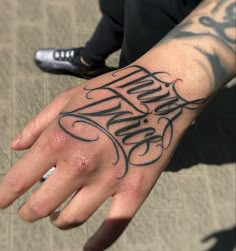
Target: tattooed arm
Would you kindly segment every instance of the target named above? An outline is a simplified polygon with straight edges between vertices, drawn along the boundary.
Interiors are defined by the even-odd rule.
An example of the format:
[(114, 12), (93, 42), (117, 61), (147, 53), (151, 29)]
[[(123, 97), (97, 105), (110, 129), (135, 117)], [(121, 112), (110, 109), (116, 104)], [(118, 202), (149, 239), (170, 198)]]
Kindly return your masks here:
[(216, 90), (234, 77), (235, 73), (236, 31), (235, 32), (236, 20), (236, 2), (231, 0), (205, 0), (180, 24), (173, 30), (162, 40), (161, 44), (176, 43), (182, 45), (190, 55), (196, 55), (192, 60), (196, 60), (202, 71), (205, 71), (209, 84), (214, 92)]
[[(51, 166), (56, 166), (56, 170), (38, 190), (34, 192), (20, 209), (19, 214), (24, 220), (32, 222), (50, 215), (53, 224), (63, 230), (78, 226), (87, 220), (107, 198), (113, 197), (112, 205), (103, 224), (85, 246), (85, 250), (102, 250), (109, 246), (117, 239), (144, 201), (173, 154), (180, 138), (216, 90), (232, 79), (235, 73), (235, 1), (205, 1), (185, 20), (155, 47), (134, 63), (123, 69), (99, 77), (63, 93), (30, 122), (12, 144), (13, 149), (30, 149), (13, 167), (8, 173), (0, 186), (0, 207), (3, 208), (9, 205), (38, 181)], [(60, 213), (52, 213), (73, 194), (72, 199)]]

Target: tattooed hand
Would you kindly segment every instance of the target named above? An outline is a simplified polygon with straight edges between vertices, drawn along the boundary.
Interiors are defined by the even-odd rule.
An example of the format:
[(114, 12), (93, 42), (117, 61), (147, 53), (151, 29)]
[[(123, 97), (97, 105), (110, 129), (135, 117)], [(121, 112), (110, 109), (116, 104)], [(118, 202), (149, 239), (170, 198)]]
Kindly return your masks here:
[[(170, 159), (184, 131), (193, 121), (206, 102), (208, 97), (233, 77), (235, 73), (235, 62), (233, 28), (232, 23), (235, 13), (235, 6), (230, 0), (214, 1), (218, 3), (212, 5), (212, 1), (206, 0), (204, 5), (196, 11), (195, 17), (191, 16), (160, 44), (132, 65), (118, 71), (104, 75), (65, 92), (59, 96), (35, 118), (31, 121), (17, 138), (12, 142), (12, 148), (19, 150), (29, 148), (28, 152), (15, 164), (5, 177), (0, 187), (0, 208), (7, 207), (36, 183), (52, 166), (56, 166), (55, 171), (25, 203), (19, 210), (20, 217), (27, 221), (32, 222), (50, 215), (53, 224), (62, 229), (69, 229), (80, 225), (88, 219), (110, 196), (113, 200), (111, 207), (103, 223), (96, 233), (88, 240), (84, 250), (102, 250), (108, 247), (119, 237), (148, 195), (158, 178)], [(70, 201), (61, 212), (55, 213), (58, 207), (70, 197)], [(217, 11), (217, 18), (213, 17)]]
[[(119, 178), (123, 178), (127, 173), (130, 166), (135, 166), (144, 167), (156, 163), (161, 157), (164, 151), (171, 145), (174, 131), (174, 123), (182, 114), (186, 110), (193, 110), (197, 109), (199, 105), (204, 103), (205, 99), (186, 100), (178, 91), (181, 87), (181, 79), (172, 79), (170, 75), (166, 72), (150, 72), (140, 66), (134, 65), (113, 73), (111, 82), (86, 86), (84, 88), (87, 100), (86, 104), (76, 109), (61, 112), (58, 122), (61, 129), (67, 134), (80, 141), (95, 147), (99, 140), (105, 136), (111, 143), (110, 152), (115, 151), (114, 164), (118, 164), (124, 166), (124, 170)], [(88, 131), (87, 137), (85, 135), (85, 126)], [(103, 92), (103, 95), (98, 95)]]
[[(110, 245), (122, 232), (132, 218), (147, 196), (173, 152), (179, 138), (191, 120), (193, 112), (202, 106), (206, 102), (202, 97), (188, 100), (183, 91), (183, 80), (173, 77), (170, 73), (162, 71), (151, 72), (139, 65), (133, 65), (88, 82), (65, 92), (58, 97), (33, 120), (26, 127), (21, 134), (20, 141), (11, 144), (16, 149), (23, 149), (32, 146), (24, 156), (8, 173), (0, 187), (0, 207), (6, 207), (38, 181), (52, 166), (56, 166), (56, 170), (27, 201), (19, 210), (20, 216), (25, 220), (31, 222), (52, 214), (51, 220), (54, 225), (62, 229), (67, 229), (78, 226), (88, 219), (106, 199), (113, 196), (113, 203), (104, 222), (99, 230), (88, 242), (87, 247), (96, 246), (104, 248)], [(60, 213), (51, 214), (66, 200), (73, 195), (72, 199)], [(181, 124), (181, 131), (175, 124)]]

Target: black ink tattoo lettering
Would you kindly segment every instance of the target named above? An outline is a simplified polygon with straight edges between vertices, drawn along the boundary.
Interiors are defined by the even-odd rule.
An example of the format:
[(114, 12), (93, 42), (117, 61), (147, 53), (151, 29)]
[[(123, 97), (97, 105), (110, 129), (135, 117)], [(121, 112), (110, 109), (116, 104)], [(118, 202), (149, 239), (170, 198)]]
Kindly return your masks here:
[[(172, 77), (166, 72), (150, 72), (144, 68), (136, 65), (137, 66), (131, 66), (113, 73), (114, 80), (104, 84), (99, 84), (95, 87), (85, 86), (86, 96), (89, 103), (72, 111), (62, 112), (58, 120), (58, 124), (63, 131), (78, 140), (89, 143), (98, 141), (101, 135), (105, 135), (111, 142), (116, 153), (116, 158), (114, 165), (123, 159), (125, 165), (123, 174), (120, 178), (124, 177), (128, 171), (130, 165), (144, 167), (152, 164), (159, 160), (166, 149), (171, 145), (174, 134), (174, 122), (182, 115), (185, 110), (196, 110), (201, 105), (205, 103), (206, 99), (187, 100), (178, 93), (177, 89), (177, 85), (181, 84), (182, 80), (178, 79), (166, 81)], [(72, 129), (79, 124), (84, 124), (91, 128), (92, 136), (84, 136), (80, 130), (76, 131)], [(100, 91), (104, 91), (108, 94), (99, 99)], [(95, 131), (98, 136), (93, 136)], [(68, 127), (68, 121), (70, 121), (70, 125)]]
[(199, 18), (199, 22), (203, 25), (212, 29), (213, 29), (220, 39), (222, 39), (228, 43), (236, 44), (236, 40), (235, 38), (231, 38), (227, 33), (227, 30), (230, 29), (235, 28), (236, 22), (236, 2), (233, 2), (226, 8), (225, 13), (224, 20), (221, 22), (215, 20), (211, 17), (207, 16), (203, 16)]
[[(183, 40), (185, 44), (187, 44), (204, 56), (205, 60), (198, 62), (204, 71), (205, 70), (208, 76), (209, 80), (212, 84), (213, 89), (217, 90), (223, 84), (225, 80), (225, 76), (229, 75), (228, 72), (228, 67), (225, 63), (225, 59), (221, 55), (231, 55), (235, 58), (235, 50), (236, 40), (235, 36), (236, 16), (236, 1), (219, 0), (212, 9), (207, 16), (202, 16), (196, 19), (190, 17), (185, 21), (179, 25), (172, 31), (169, 33), (162, 43), (166, 41), (175, 40), (173, 39)], [(199, 43), (196, 46), (191, 43), (195, 40), (201, 41), (201, 39), (209, 39), (216, 42), (215, 45), (216, 45), (214, 50), (208, 51)], [(197, 28), (199, 24), (203, 27), (208, 28), (201, 32), (197, 32)], [(224, 13), (220, 19), (220, 14), (215, 17), (216, 12)], [(201, 7), (206, 9), (209, 3), (207, 3)], [(206, 63), (210, 63), (211, 71), (209, 71), (208, 66)]]

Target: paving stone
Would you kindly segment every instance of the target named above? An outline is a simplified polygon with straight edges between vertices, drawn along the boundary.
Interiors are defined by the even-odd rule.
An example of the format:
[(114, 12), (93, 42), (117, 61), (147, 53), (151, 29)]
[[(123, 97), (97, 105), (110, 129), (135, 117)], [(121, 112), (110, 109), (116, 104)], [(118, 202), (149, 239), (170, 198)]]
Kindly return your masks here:
[[(0, 174), (6, 173), (6, 171), (10, 168), (11, 162), (11, 155), (9, 146), (10, 142), (11, 132), (11, 106), (10, 102), (9, 104), (1, 103), (0, 101), (0, 136), (1, 134), (0, 141)], [(7, 127), (7, 131), (6, 129)]]
[[(4, 216), (12, 214), (11, 213), (11, 207), (11, 206), (4, 209), (0, 209), (0, 216)], [(6, 220), (5, 223), (4, 222), (4, 218), (2, 218), (3, 225), (4, 224), (7, 226), (8, 222), (8, 220), (9, 219), (7, 216), (5, 219)], [(0, 183), (2, 182), (5, 176), (6, 175), (0, 174)], [(2, 231), (1, 226), (0, 227), (0, 231)], [(0, 242), (1, 244), (1, 240)], [(2, 250), (1, 248), (0, 250)], [(10, 227), (10, 224), (9, 225)]]
[(223, 205), (232, 204), (235, 200), (235, 185), (236, 169), (236, 165), (234, 164), (224, 164), (226, 165), (216, 166), (209, 166), (207, 169), (207, 173), (209, 181), (209, 183), (214, 202), (216, 206), (219, 205), (219, 206)]
[[(98, 6), (94, 5), (89, 5), (86, 0), (82, 0), (80, 1), (76, 1), (76, 6), (80, 11), (80, 13), (75, 17), (76, 21), (76, 25), (77, 29), (76, 28), (76, 33), (78, 44), (79, 46), (83, 46), (88, 40), (92, 35), (101, 17), (101, 13), (99, 11)], [(88, 15), (88, 13), (93, 13), (93, 15)]]
[(127, 230), (121, 238), (121, 244), (123, 248), (127, 247), (130, 251), (133, 247), (133, 249), (138, 251), (157, 250), (163, 250), (163, 247), (164, 243), (160, 237), (158, 228), (157, 219), (154, 212), (144, 207), (139, 210), (139, 211), (128, 227)]
[(60, 93), (66, 90), (76, 86), (85, 81), (84, 80), (79, 78), (78, 78), (66, 76), (50, 75), (48, 77), (48, 100), (49, 102), (56, 98)]
[(219, 228), (220, 229), (226, 229), (232, 226), (232, 225), (236, 225), (236, 210), (234, 201), (232, 201), (232, 204), (225, 205), (223, 204), (220, 206), (216, 207), (216, 212), (217, 220)]
[(13, 26), (14, 22), (13, 22), (15, 10), (15, 6), (13, 1), (5, 0), (0, 0), (0, 6), (1, 10), (0, 19), (0, 28), (1, 40), (0, 46), (4, 45), (8, 45), (13, 43), (14, 42), (13, 38), (14, 38)]
[(84, 225), (82, 226), (69, 231), (63, 231), (53, 227), (52, 235), (53, 239), (53, 251), (59, 251), (57, 250), (64, 251), (76, 251), (81, 250), (87, 239), (87, 232), (86, 225)]
[(15, 127), (17, 132), (16, 133), (21, 130), (18, 129), (23, 129), (28, 122), (44, 108), (45, 104), (45, 100), (44, 85), (43, 81), (40, 80), (42, 79), (33, 79), (27, 78), (29, 79), (17, 79), (16, 84), (15, 91), (16, 89), (15, 98), (15, 102), (16, 106), (14, 112), (14, 119)]
[(173, 174), (169, 172), (164, 172), (161, 176), (156, 184), (152, 190), (148, 198), (147, 197), (146, 205), (151, 208), (149, 210), (154, 209), (163, 208), (168, 209), (173, 207), (178, 208), (182, 208), (183, 206), (182, 197), (179, 188), (179, 177), (177, 174)]
[(180, 189), (183, 200), (184, 206), (184, 215), (186, 223), (185, 228), (187, 234), (190, 230), (196, 237), (205, 233), (209, 230), (214, 228), (216, 225), (216, 221), (215, 215), (211, 212), (214, 210), (214, 206), (212, 203), (211, 196), (208, 190), (207, 184), (203, 174), (202, 177), (196, 176), (181, 175), (180, 180)]
[(64, 48), (71, 47), (75, 46), (73, 40), (74, 42), (74, 38), (73, 36), (74, 32), (70, 9), (68, 5), (56, 5), (48, 4), (46, 8), (47, 8), (47, 38), (49, 47), (60, 47)]
[(39, 77), (42, 74), (35, 65), (33, 59), (36, 49), (43, 47), (44, 43), (44, 35), (41, 29), (41, 27), (35, 25), (19, 24), (17, 27), (16, 36), (17, 34), (16, 55), (16, 68), (17, 76), (22, 76), (26, 77), (31, 76), (36, 76), (38, 73)]
[(11, 52), (12, 54), (12, 50), (10, 47), (2, 48), (0, 46), (0, 63), (1, 67), (0, 72), (0, 103), (4, 102), (9, 104), (9, 103), (11, 96), (11, 90), (13, 82), (13, 77), (12, 79), (13, 71), (13, 62)]
[(43, 5), (44, 1), (42, 0), (17, 0), (17, 17), (20, 22), (28, 22), (30, 23), (41, 22), (45, 21), (42, 19), (44, 18), (43, 14), (44, 8), (43, 10)]
[(42, 250), (47, 251), (51, 251), (50, 244), (51, 239), (50, 226), (48, 222), (48, 219), (44, 219), (33, 224), (28, 223), (21, 220), (18, 215), (12, 215), (12, 219), (11, 223), (12, 227), (11, 239), (12, 245), (12, 251), (26, 250), (29, 251), (40, 251)]
[(2, 213), (0, 210), (0, 232), (1, 230), (0, 239), (0, 250), (9, 250), (9, 242), (10, 244), (9, 237), (10, 221), (10, 215), (5, 213)]

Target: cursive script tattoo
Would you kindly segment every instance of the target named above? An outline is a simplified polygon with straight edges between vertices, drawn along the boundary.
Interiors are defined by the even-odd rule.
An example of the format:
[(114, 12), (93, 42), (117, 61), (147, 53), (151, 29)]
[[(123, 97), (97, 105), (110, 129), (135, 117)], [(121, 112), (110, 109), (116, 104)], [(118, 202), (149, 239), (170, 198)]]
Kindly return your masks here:
[[(172, 142), (174, 134), (174, 122), (182, 115), (185, 110), (196, 110), (207, 101), (203, 98), (192, 100), (186, 100), (178, 91), (182, 83), (182, 79), (171, 79), (170, 73), (164, 72), (151, 72), (141, 66), (135, 65), (119, 70), (112, 74), (114, 79), (107, 83), (98, 84), (94, 87), (88, 86), (84, 88), (88, 102), (87, 104), (74, 110), (61, 113), (58, 122), (61, 129), (72, 137), (80, 141), (89, 143), (99, 141), (101, 134), (106, 136), (111, 142), (116, 153), (116, 157), (114, 165), (123, 159), (124, 163), (124, 170), (123, 174), (120, 178), (124, 177), (128, 171), (131, 165), (143, 167), (150, 165), (158, 161), (161, 157), (166, 149), (168, 149)], [(91, 136), (84, 136), (80, 130), (73, 130), (76, 126), (82, 124), (91, 127)], [(107, 95), (100, 96), (101, 91)]]

